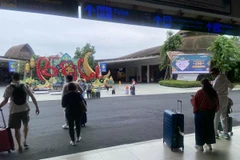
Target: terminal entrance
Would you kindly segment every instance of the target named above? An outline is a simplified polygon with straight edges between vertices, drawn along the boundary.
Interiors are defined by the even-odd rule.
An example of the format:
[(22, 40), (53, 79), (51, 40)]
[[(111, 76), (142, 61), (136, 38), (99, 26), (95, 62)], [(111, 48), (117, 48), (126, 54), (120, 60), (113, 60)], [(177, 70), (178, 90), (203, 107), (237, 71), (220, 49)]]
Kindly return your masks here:
[[(123, 88), (128, 85), (117, 85), (116, 89), (116, 95), (111, 95), (111, 92), (103, 92), (112, 96), (111, 98), (92, 99), (87, 102), (89, 106), (88, 115), (88, 123), (82, 131), (82, 140), (75, 149), (69, 148), (68, 131), (61, 128), (64, 120), (61, 105), (61, 95), (36, 95), (41, 107), (41, 114), (36, 118), (32, 109), (31, 116), (29, 142), (32, 148), (20, 155), (13, 153), (13, 159), (39, 159), (67, 154), (69, 154), (118, 145), (152, 140), (161, 138), (162, 134), (162, 113), (165, 108), (175, 108), (176, 104), (176, 99), (181, 99), (184, 103), (184, 113), (186, 117), (187, 128), (184, 134), (194, 133), (192, 107), (189, 103), (190, 95), (197, 90), (187, 89), (175, 89), (173, 94), (169, 92), (168, 88), (161, 88), (162, 95), (149, 95), (158, 89), (159, 85), (155, 83), (164, 78), (165, 71), (159, 72), (160, 54), (160, 46), (156, 46), (145, 52), (141, 52), (137, 54), (131, 54), (126, 57), (118, 57), (111, 59), (96, 60), (100, 67), (104, 64), (106, 71), (101, 70), (103, 76), (110, 70), (114, 80), (129, 83), (134, 79), (138, 82), (149, 83), (153, 82), (156, 84), (138, 84), (144, 87), (135, 92), (140, 96), (127, 96), (117, 97), (120, 91), (124, 94), (125, 90), (117, 90)], [(87, 19), (103, 20), (102, 24), (109, 24), (111, 18), (115, 18), (115, 22), (136, 25), (142, 23), (140, 26), (172, 29), (171, 26), (181, 29), (181, 23), (187, 27), (196, 28), (189, 31), (177, 32), (184, 37), (186, 42), (180, 50), (184, 52), (195, 53), (206, 51), (207, 40), (220, 34), (235, 34), (238, 29), (238, 18), (233, 17), (235, 12), (233, 9), (214, 9), (215, 12), (203, 11), (201, 7), (196, 10), (188, 6), (183, 8), (181, 4), (168, 5), (172, 3), (150, 3), (157, 1), (103, 0), (92, 0), (80, 1), (74, 6), (87, 6), (83, 11)], [(57, 37), (46, 38), (45, 32), (41, 32), (34, 38), (39, 39), (44, 38), (46, 42), (42, 44), (46, 46), (49, 41), (56, 41), (60, 39), (58, 46), (67, 46), (67, 36), (78, 37), (78, 40), (84, 39), (88, 40), (88, 35), (93, 33), (88, 33), (83, 36), (76, 35), (71, 33), (76, 32), (84, 28), (84, 25), (70, 28), (67, 27), (69, 35), (60, 33)], [(12, 72), (9, 72), (9, 62), (20, 62), (19, 58), (1, 57), (0, 73), (3, 69), (0, 79), (5, 83), (7, 83)], [(50, 12), (41, 11), (43, 13), (72, 17), (76, 17), (75, 13), (65, 10), (66, 15), (58, 12), (62, 7), (58, 7), (54, 13)], [(41, 7), (35, 7), (31, 11), (26, 3), (23, 6), (19, 5), (28, 11), (40, 13)], [(235, 114), (234, 125), (239, 125), (238, 116), (240, 112), (237, 106), (234, 110)], [(9, 9), (15, 3), (6, 5), (6, 1), (0, 0), (0, 5), (4, 5), (5, 9)], [(58, 27), (64, 23), (56, 23), (56, 25), (48, 26), (53, 33)], [(238, 105), (238, 92), (233, 92), (231, 95)], [(45, 52), (39, 52), (39, 48), (35, 48), (33, 43), (33, 50), (38, 54), (45, 56)], [(102, 29), (101, 33), (112, 34), (107, 27)], [(136, 16), (132, 19), (123, 19), (132, 13)], [(200, 26), (199, 21), (205, 22), (201, 29), (195, 29)], [(78, 21), (80, 19), (70, 19), (63, 22), (66, 24), (73, 20)], [(45, 74), (55, 74), (47, 68)], [(31, 58), (21, 60), (30, 64)], [(10, 158), (6, 155), (0, 156), (4, 160)], [(143, 21), (139, 18), (138, 13), (144, 16)], [(141, 97), (140, 92), (150, 94)], [(204, 29), (204, 36), (198, 31)], [(57, 100), (53, 101), (52, 97), (60, 97)], [(45, 62), (50, 64), (55, 62), (50, 60)], [(198, 42), (205, 42), (200, 45), (194, 45)], [(7, 113), (8, 108), (4, 107), (4, 113)], [(107, 49), (112, 44), (108, 44), (104, 47)], [(61, 1), (56, 0), (55, 3), (59, 5)], [(67, 71), (71, 72), (73, 68), (68, 68)], [(51, 9), (53, 4), (45, 8)], [(60, 71), (58, 64), (54, 66)], [(176, 19), (180, 21), (177, 25), (175, 22)], [(120, 44), (125, 40), (119, 39)], [(41, 3), (49, 2), (51, 1), (41, 1)], [(109, 12), (114, 14), (110, 15), (106, 15)], [(156, 152), (160, 152), (155, 146)], [(22, 70), (26, 69), (24, 64)], [(101, 28), (101, 23), (97, 27)], [(88, 70), (92, 69), (96, 71), (94, 67)], [(26, 36), (21, 39), (25, 40)], [(130, 53), (138, 52), (137, 50)], [(17, 0), (14, 2), (22, 2)], [(236, 6), (240, 3), (236, 2)], [(231, 6), (235, 6), (232, 2)], [(72, 11), (76, 11), (74, 7)], [(104, 41), (103, 37), (100, 41)], [(74, 42), (73, 38), (70, 42)], [(214, 156), (218, 153), (214, 152)]]

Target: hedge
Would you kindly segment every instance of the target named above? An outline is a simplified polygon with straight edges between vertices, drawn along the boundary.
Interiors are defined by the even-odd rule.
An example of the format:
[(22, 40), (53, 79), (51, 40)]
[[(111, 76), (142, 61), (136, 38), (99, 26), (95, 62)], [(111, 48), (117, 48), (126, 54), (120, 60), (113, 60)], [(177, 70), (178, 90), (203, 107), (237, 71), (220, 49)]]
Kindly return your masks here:
[(163, 81), (159, 81), (159, 85), (164, 86), (172, 87), (181, 88), (186, 88), (199, 87), (201, 86), (200, 81), (190, 81), (174, 80), (161, 80)]

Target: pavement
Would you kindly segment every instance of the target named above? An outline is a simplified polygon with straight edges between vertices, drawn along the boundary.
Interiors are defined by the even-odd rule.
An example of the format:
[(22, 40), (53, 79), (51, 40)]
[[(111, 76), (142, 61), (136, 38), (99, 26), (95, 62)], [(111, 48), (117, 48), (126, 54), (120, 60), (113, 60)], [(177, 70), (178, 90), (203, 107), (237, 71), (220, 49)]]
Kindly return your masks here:
[(213, 145), (213, 151), (208, 150), (205, 145), (204, 152), (196, 151), (194, 147), (195, 138), (194, 134), (189, 134), (184, 137), (185, 146), (184, 147), (184, 151), (178, 150), (172, 152), (166, 144), (164, 144), (162, 139), (160, 139), (124, 145), (89, 151), (75, 154), (58, 157), (45, 159), (43, 160), (240, 160), (240, 155), (239, 151), (240, 147), (240, 138), (239, 140), (240, 132), (240, 127), (234, 127), (235, 135), (229, 140), (225, 140), (223, 139), (217, 140), (217, 143)]
[[(188, 93), (193, 93), (200, 89), (199, 87), (189, 88), (178, 88), (161, 86), (156, 83), (151, 83), (149, 84), (137, 84), (136, 87), (136, 95), (148, 95), (165, 94), (169, 94)], [(132, 96), (130, 94), (126, 94), (126, 86), (130, 86), (127, 84), (122, 84), (120, 85), (116, 84), (112, 87), (115, 89), (116, 93), (115, 95), (112, 95), (111, 88), (109, 91), (105, 90), (101, 90), (101, 98), (111, 97), (130, 96)], [(61, 100), (61, 92), (36, 92), (35, 96), (38, 101)], [(5, 87), (0, 87), (0, 95), (2, 95), (3, 95)], [(233, 90), (240, 90), (240, 87), (236, 87), (238, 88), (234, 88)], [(0, 97), (0, 101), (3, 99), (2, 96)]]
[[(29, 138), (30, 148), (20, 155), (14, 152), (10, 155), (6, 153), (0, 153), (0, 160), (16, 160), (20, 159), (31, 160), (49, 158), (70, 160), (79, 159), (84, 160), (127, 159), (147, 159), (151, 160), (158, 159), (185, 159), (195, 157), (197, 159), (209, 157), (214, 160), (227, 158), (234, 159), (235, 152), (227, 150), (225, 151), (220, 147), (225, 145), (230, 148), (239, 147), (233, 144), (237, 139), (240, 132), (237, 128), (234, 128), (234, 135), (231, 141), (222, 140), (217, 142), (212, 153), (199, 154), (194, 149), (194, 128), (192, 108), (189, 102), (190, 96), (200, 88), (184, 89), (178, 89), (158, 86), (157, 84), (137, 84), (136, 96), (125, 95), (125, 86), (113, 86), (116, 90), (116, 96), (110, 94), (112, 92), (102, 91), (102, 98), (88, 100), (88, 120), (87, 127), (82, 129), (82, 141), (75, 147), (69, 146), (69, 138), (68, 131), (60, 128), (63, 123), (63, 114), (60, 106), (60, 95), (40, 94), (36, 96), (42, 113), (38, 116), (34, 116), (33, 108), (31, 112), (31, 118)], [(166, 109), (176, 109), (176, 99), (183, 100), (183, 112), (185, 116), (185, 152), (180, 152), (172, 153), (168, 147), (162, 144), (162, 127), (163, 111)], [(239, 97), (240, 91), (233, 91), (230, 95), (235, 104), (233, 108), (234, 112), (231, 116), (233, 117), (233, 125), (236, 126), (240, 125), (240, 101)], [(6, 119), (8, 112), (7, 107), (3, 107)], [(43, 102), (44, 98), (48, 99)]]

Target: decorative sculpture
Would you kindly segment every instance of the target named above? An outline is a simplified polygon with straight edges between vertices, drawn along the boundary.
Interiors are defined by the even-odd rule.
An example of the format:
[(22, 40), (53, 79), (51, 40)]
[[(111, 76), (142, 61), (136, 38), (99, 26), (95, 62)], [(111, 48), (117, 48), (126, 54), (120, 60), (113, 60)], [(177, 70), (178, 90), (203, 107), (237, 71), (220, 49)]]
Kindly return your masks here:
[(36, 72), (37, 78), (40, 82), (36, 81), (38, 80), (34, 80), (32, 81), (36, 83), (36, 88), (43, 88), (43, 86), (50, 87), (58, 87), (63, 85), (64, 83), (64, 77), (67, 75), (73, 75), (75, 81), (79, 78), (83, 78), (87, 81), (97, 85), (98, 87), (105, 82), (105, 79), (109, 77), (111, 73), (110, 74), (110, 70), (106, 75), (100, 75), (100, 67), (98, 66), (95, 67), (95, 71), (91, 68), (88, 62), (88, 57), (93, 53), (89, 52), (85, 55), (84, 59), (83, 57), (78, 59), (74, 58), (72, 60), (71, 56), (66, 53), (61, 57), (55, 56), (55, 58), (51, 58), (41, 57), (38, 58), (36, 64)]

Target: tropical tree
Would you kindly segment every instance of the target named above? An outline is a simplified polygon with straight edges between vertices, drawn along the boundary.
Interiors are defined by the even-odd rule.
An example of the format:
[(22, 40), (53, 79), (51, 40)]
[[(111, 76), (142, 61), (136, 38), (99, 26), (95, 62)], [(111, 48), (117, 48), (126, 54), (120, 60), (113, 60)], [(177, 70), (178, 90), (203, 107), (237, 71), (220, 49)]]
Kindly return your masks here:
[(94, 45), (93, 47), (90, 43), (88, 43), (83, 47), (81, 48), (77, 47), (74, 55), (74, 58), (85, 58), (83, 57), (87, 54), (85, 53), (91, 52), (93, 53), (89, 56), (88, 61), (89, 65), (93, 68), (96, 66), (96, 62), (94, 60), (94, 54), (96, 53), (95, 49)]
[(175, 33), (171, 31), (167, 31), (167, 39), (161, 47), (160, 51), (161, 63), (159, 67), (159, 68), (161, 71), (166, 70), (165, 74), (165, 78), (163, 79), (170, 79), (171, 77), (171, 61), (168, 56), (167, 53), (167, 52), (172, 51), (176, 51), (182, 44), (182, 36), (181, 36), (178, 34), (173, 34)]
[(233, 69), (237, 64), (237, 60), (239, 60), (240, 52), (239, 48), (236, 45), (232, 40), (233, 39), (226, 37), (228, 36), (218, 36), (211, 47), (208, 48), (208, 50), (213, 52), (214, 55), (213, 55), (211, 63), (211, 67), (216, 67), (223, 72), (227, 72)]

